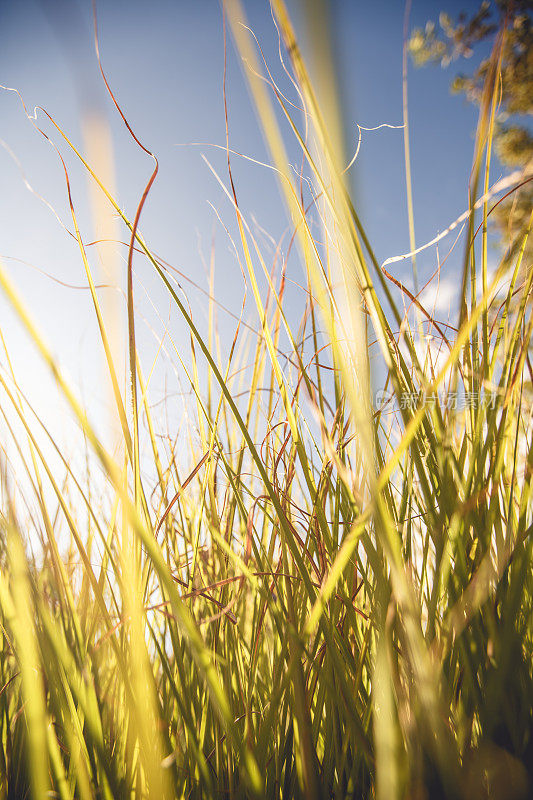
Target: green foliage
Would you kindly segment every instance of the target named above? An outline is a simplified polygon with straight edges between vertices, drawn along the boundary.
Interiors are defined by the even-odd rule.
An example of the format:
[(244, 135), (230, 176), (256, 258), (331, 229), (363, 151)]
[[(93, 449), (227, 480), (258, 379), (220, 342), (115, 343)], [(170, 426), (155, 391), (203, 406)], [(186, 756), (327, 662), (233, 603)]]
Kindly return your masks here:
[[(533, 3), (529, 0), (500, 0), (496, 4), (484, 0), (478, 11), (469, 18), (462, 13), (455, 25), (446, 13), (440, 15), (440, 32), (434, 23), (428, 22), (425, 29), (413, 30), (409, 43), (409, 50), (415, 64), (439, 63), (445, 67), (458, 58), (470, 58), (476, 47), (491, 40), (497, 35), (502, 36), (501, 61), (498, 68), (499, 93), (494, 135), (494, 143), (499, 160), (505, 166), (523, 168), (528, 175), (533, 166), (533, 137), (528, 120), (533, 113)], [(518, 194), (500, 204), (492, 216), (501, 237), (503, 247), (517, 248), (527, 226), (529, 213), (533, 203), (533, 185), (529, 182)], [(484, 58), (471, 75), (460, 74), (452, 81), (452, 91), (466, 95), (469, 101), (480, 105), (491, 66), (491, 58)], [(530, 243), (527, 256), (532, 252)]]

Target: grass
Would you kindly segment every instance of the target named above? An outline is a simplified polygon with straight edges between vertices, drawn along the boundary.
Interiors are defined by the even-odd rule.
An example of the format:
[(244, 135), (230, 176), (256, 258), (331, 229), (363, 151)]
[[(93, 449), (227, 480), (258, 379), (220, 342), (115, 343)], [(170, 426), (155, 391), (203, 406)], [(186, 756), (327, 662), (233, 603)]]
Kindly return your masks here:
[[(235, 252), (256, 306), (257, 327), (240, 322), (228, 354), (218, 346), (214, 301), (210, 301), (210, 331), (204, 339), (185, 301), (139, 229), (143, 206), (157, 173), (157, 163), (133, 219), (128, 218), (93, 169), (53, 120), (59, 144), (81, 160), (102, 196), (119, 215), (130, 238), (127, 285), (129, 400), (124, 399), (116, 361), (65, 176), (75, 230), (108, 366), (122, 441), (122, 459), (112, 455), (97, 435), (3, 267), (0, 285), (83, 432), (90, 454), (89, 489), (59, 447), (53, 459), (40, 443), (41, 430), (5, 352), (0, 378), (4, 424), (15, 418), (25, 435), (12, 433), (38, 515), (31, 530), (39, 539), (38, 555), (29, 555), (28, 525), (18, 514), (10, 470), (3, 463), (0, 553), (0, 796), (4, 798), (310, 798), (526, 798), (533, 792), (532, 558), (531, 265), (521, 262), (527, 238), (504, 254), (495, 274), (488, 272), (489, 215), (497, 200), (489, 182), (493, 120), (499, 97), (499, 57), (504, 31), (496, 42), (486, 80), (474, 152), (458, 326), (444, 326), (374, 256), (347, 185), (338, 104), (318, 101), (282, 0), (273, 0), (273, 11), (297, 99), (292, 104), (273, 83), (237, 0), (226, 3), (228, 25), (241, 56), (301, 259), (307, 302), (302, 320), (293, 320), (285, 304), (285, 264), (269, 262), (240, 208), (228, 150), (227, 195), (239, 226)], [(190, 332), (190, 360), (175, 346), (175, 357), (193, 392), (187, 458), (159, 435), (136, 342), (133, 259), (144, 253)], [(296, 179), (285, 150), (290, 139), (300, 148), (308, 183)], [(335, 99), (334, 75), (323, 69), (321, 95)], [(388, 393), (385, 403), (376, 402), (377, 387)]]

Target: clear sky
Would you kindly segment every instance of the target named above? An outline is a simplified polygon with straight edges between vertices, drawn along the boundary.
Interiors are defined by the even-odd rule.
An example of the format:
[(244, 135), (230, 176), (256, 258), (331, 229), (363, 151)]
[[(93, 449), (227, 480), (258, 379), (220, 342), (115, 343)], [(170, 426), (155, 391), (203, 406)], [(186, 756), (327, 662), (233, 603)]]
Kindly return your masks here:
[[(225, 154), (208, 145), (226, 143), (222, 94), (223, 49), (222, 16), (218, 0), (106, 0), (97, 2), (101, 58), (109, 80), (137, 136), (157, 155), (161, 169), (142, 216), (141, 229), (153, 250), (207, 290), (206, 264), (215, 237), (216, 299), (238, 315), (242, 297), (242, 280), (224, 228), (213, 212), (212, 203), (231, 232), (235, 228), (232, 209), (202, 157), (203, 153), (226, 181)], [(51, 146), (30, 124), (15, 93), (0, 91), (0, 122), (2, 190), (0, 194), (0, 255), (63, 365), (90, 403), (96, 419), (108, 397), (99, 382), (101, 364), (96, 327), (87, 290), (61, 286), (56, 280), (76, 286), (87, 285), (77, 247), (42, 200), (28, 190), (21, 175), (54, 208), (63, 223), (72, 229), (61, 163)], [(42, 105), (83, 150), (83, 112), (97, 107), (108, 121), (112, 135), (117, 197), (131, 218), (151, 169), (151, 160), (134, 145), (105, 92), (94, 54), (90, 0), (1, 0), (0, 5), (0, 83), (19, 89), (29, 110)], [(430, 240), (465, 210), (477, 111), (461, 97), (450, 95), (449, 84), (458, 67), (416, 69), (409, 65), (409, 107), (417, 244)], [(342, 101), (352, 152), (357, 144), (356, 123), (367, 127), (402, 124), (402, 69), (403, 3), (390, 0), (362, 2), (336, 0), (332, 5), (337, 58), (342, 80)], [(364, 134), (360, 155), (352, 170), (359, 212), (380, 261), (409, 250), (402, 131), (384, 129)], [(266, 232), (260, 235), (267, 254), (286, 229), (286, 216), (272, 172), (235, 158), (234, 171), (242, 209)], [(234, 49), (229, 45), (227, 81), (231, 147), (260, 160), (267, 156)], [(170, 309), (165, 290), (141, 256), (135, 261), (140, 343), (148, 370), (158, 344), (150, 329), (163, 330), (148, 296), (165, 321)], [(44, 373), (1, 300), (0, 319), (19, 375), (44, 414), (54, 401), (44, 388)], [(87, 242), (95, 238), (86, 176), (51, 123), (38, 111), (38, 121), (62, 151), (68, 167), (82, 235)], [(284, 81), (277, 55), (277, 39), (267, 1), (247, 0), (245, 8), (275, 76)], [(478, 3), (413, 0), (411, 28), (437, 18), (443, 4), (451, 14), (476, 8)], [(197, 319), (205, 328), (206, 297), (184, 279), (180, 280)], [(447, 262), (443, 290), (446, 303), (456, 282), (459, 253)], [(419, 257), (421, 276), (431, 273), (437, 264), (434, 248)], [(179, 391), (178, 374), (162, 371), (158, 377), (167, 392)], [(187, 349), (184, 328), (173, 315), (171, 326), (178, 346)], [(233, 332), (233, 320), (220, 311), (222, 339)], [(125, 247), (113, 246), (113, 252), (125, 272)], [(100, 275), (95, 247), (88, 250), (96, 278)], [(300, 279), (297, 257), (290, 264), (290, 277)], [(401, 277), (407, 266), (399, 266), (394, 272)], [(119, 236), (126, 242), (126, 231), (119, 226)], [(291, 3), (297, 21), (300, 9)]]

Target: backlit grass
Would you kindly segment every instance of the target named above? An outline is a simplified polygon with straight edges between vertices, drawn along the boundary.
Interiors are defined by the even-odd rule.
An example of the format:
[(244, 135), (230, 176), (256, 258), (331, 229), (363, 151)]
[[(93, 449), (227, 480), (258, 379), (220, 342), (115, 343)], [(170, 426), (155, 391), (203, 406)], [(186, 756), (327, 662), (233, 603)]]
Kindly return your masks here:
[[(203, 337), (181, 292), (141, 231), (143, 207), (157, 173), (157, 164), (136, 211), (129, 218), (65, 131), (48, 118), (58, 151), (80, 158), (104, 200), (118, 213), (129, 243), (127, 273), (127, 392), (122, 391), (120, 372), (70, 195), (72, 222), (97, 319), (122, 439), (118, 459), (99, 438), (7, 273), (0, 268), (0, 286), (76, 419), (90, 450), (89, 487), (64, 454), (42, 447), (42, 429), (16, 380), (16, 367), (3, 352), (0, 373), (0, 412), (12, 439), (38, 519), (23, 522), (8, 464), (2, 460), (0, 563), (0, 796), (7, 798), (310, 798), (526, 798), (533, 789), (532, 556), (531, 294), (533, 271), (514, 250), (490, 273), (487, 252), (491, 208), (529, 175), (515, 176), (494, 189), (488, 182), (494, 114), (499, 98), (498, 63), (503, 31), (491, 56), (474, 150), (457, 326), (444, 325), (394, 275), (394, 264), (378, 264), (349, 190), (333, 74), (323, 65), (322, 81), (331, 102), (320, 106), (282, 0), (274, 0), (273, 9), (294, 91), (291, 101), (275, 86), (237, 0), (226, 4), (227, 28), (240, 55), (285, 204), (307, 299), (301, 320), (286, 305), (286, 261), (268, 256), (239, 205), (239, 185), (233, 181), (228, 143), (228, 173), (220, 178), (240, 233), (235, 252), (255, 307), (254, 319), (243, 319), (227, 349), (218, 342), (214, 300), (209, 301), (209, 334)], [(173, 447), (175, 431), (160, 431), (152, 413), (142, 351), (136, 347), (134, 260), (144, 257), (189, 330), (189, 341), (166, 344), (192, 391), (187, 449)], [(299, 181), (286, 154), (297, 143), (309, 181)], [(148, 157), (152, 155), (128, 119), (128, 130)]]

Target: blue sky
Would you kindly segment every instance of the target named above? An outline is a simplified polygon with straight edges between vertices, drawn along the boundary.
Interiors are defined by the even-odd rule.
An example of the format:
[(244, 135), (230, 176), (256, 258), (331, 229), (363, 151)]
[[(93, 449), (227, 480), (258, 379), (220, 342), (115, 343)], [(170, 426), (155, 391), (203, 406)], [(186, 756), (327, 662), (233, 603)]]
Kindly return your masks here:
[[(143, 214), (141, 228), (152, 249), (206, 289), (208, 281), (200, 252), (207, 258), (215, 236), (216, 299), (239, 314), (243, 282), (227, 237), (210, 204), (214, 205), (231, 231), (235, 225), (232, 210), (202, 158), (203, 153), (226, 180), (225, 154), (207, 145), (225, 142), (222, 90), (223, 50), (222, 15), (217, 0), (189, 2), (107, 0), (97, 3), (101, 56), (108, 78), (136, 134), (159, 158), (160, 172)], [(79, 146), (83, 147), (83, 110), (94, 105), (105, 115), (112, 132), (118, 200), (132, 217), (151, 168), (151, 160), (134, 145), (104, 90), (93, 49), (90, 2), (0, 1), (0, 83), (19, 89), (28, 107), (43, 105)], [(0, 255), (69, 375), (89, 399), (96, 418), (107, 401), (99, 380), (101, 366), (96, 328), (87, 291), (63, 287), (37, 270), (73, 285), (86, 283), (77, 247), (44, 204), (27, 190), (18, 167), (7, 149), (0, 149), (3, 190), (0, 196)], [(477, 111), (461, 97), (450, 95), (449, 83), (458, 67), (415, 69), (409, 65), (409, 105), (416, 235), (418, 245), (432, 238), (465, 210)], [(384, 0), (364, 4), (339, 0), (331, 4), (347, 131), (354, 133), (347, 149), (356, 150), (356, 125), (402, 124), (402, 61), (403, 3)], [(352, 170), (358, 210), (380, 261), (409, 250), (402, 131), (385, 129), (364, 134), (360, 155)], [(0, 138), (19, 160), (28, 181), (54, 208), (62, 220), (71, 227), (61, 164), (49, 143), (33, 129), (14, 93), (0, 92)], [(272, 172), (234, 158), (234, 170), (241, 206), (276, 242), (287, 228), (284, 210)], [(231, 147), (262, 161), (266, 153), (236, 54), (229, 44), (227, 80)], [(162, 328), (142, 287), (165, 319), (169, 307), (165, 292), (145, 261), (136, 259), (136, 298), (140, 308), (139, 339), (148, 367), (158, 345), (149, 328)], [(4, 305), (0, 303), (1, 322), (23, 383), (44, 408), (54, 402), (40, 387), (45, 386), (45, 375)], [(41, 112), (37, 117), (60, 148), (68, 167), (82, 235), (89, 242), (93, 237), (85, 174)], [(277, 55), (277, 39), (267, 2), (247, 0), (245, 7), (274, 74), (284, 80)], [(438, 17), (442, 2), (413, 0), (411, 27)], [(196, 318), (205, 321), (207, 305), (205, 296), (182, 280)], [(431, 274), (437, 262), (432, 248), (419, 257), (420, 275)], [(173, 316), (172, 327), (178, 346), (186, 348), (185, 327)], [(478, 6), (453, 0), (445, 5), (452, 15)], [(453, 286), (460, 252), (447, 263), (445, 277)], [(233, 321), (220, 314), (221, 337), (232, 335)], [(167, 388), (178, 381), (163, 370), (159, 376), (162, 391), (165, 374)], [(300, 278), (298, 259), (289, 265), (294, 281)], [(114, 248), (124, 271), (125, 248)], [(98, 275), (97, 255), (89, 247), (91, 262)], [(266, 234), (261, 237), (266, 253), (273, 249)], [(301, 8), (291, 3), (297, 23)], [(394, 271), (400, 277), (408, 267), (404, 264)], [(191, 142), (207, 143), (203, 146), (182, 146)]]

